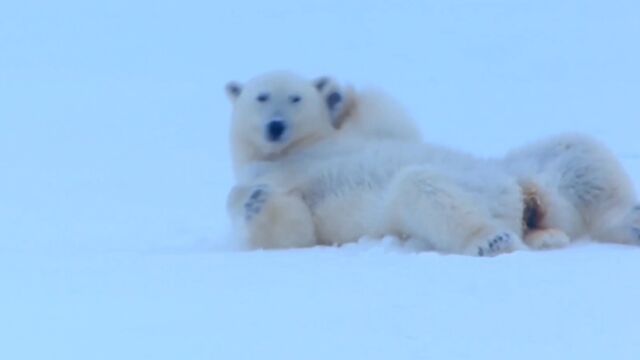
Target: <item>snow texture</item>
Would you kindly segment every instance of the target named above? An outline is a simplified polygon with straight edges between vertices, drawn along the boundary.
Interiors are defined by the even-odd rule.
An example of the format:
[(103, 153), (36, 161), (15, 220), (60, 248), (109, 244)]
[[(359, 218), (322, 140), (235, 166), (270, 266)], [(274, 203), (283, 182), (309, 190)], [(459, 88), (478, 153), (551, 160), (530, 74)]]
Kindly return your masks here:
[(263, 71), (284, 68), (312, 77), (328, 74), (360, 86), (375, 85), (396, 96), (418, 121), (426, 140), (486, 156), (501, 156), (510, 148), (562, 131), (580, 131), (595, 136), (613, 148), (640, 188), (640, 47), (640, 4), (635, 1), (508, 1), (504, 0), (368, 1), (131, 1), (86, 2), (65, 0), (53, 2), (19, 1), (0, 3), (0, 278), (0, 359), (345, 359), (640, 359), (640, 248), (583, 242), (559, 251), (523, 252), (487, 259), (419, 253), (393, 239), (366, 239), (346, 247), (266, 252), (237, 252), (223, 207), (226, 193), (232, 184), (227, 137), (230, 108), (222, 87), (229, 80), (243, 81)]

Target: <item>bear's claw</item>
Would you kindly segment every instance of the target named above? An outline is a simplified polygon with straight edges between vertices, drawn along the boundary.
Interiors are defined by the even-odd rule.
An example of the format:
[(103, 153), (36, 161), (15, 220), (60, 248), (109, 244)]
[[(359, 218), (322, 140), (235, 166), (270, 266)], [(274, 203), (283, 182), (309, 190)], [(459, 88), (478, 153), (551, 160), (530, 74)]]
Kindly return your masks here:
[(268, 192), (265, 185), (259, 185), (251, 192), (247, 201), (244, 205), (245, 213), (245, 221), (251, 221), (254, 217), (260, 213), (268, 197)]

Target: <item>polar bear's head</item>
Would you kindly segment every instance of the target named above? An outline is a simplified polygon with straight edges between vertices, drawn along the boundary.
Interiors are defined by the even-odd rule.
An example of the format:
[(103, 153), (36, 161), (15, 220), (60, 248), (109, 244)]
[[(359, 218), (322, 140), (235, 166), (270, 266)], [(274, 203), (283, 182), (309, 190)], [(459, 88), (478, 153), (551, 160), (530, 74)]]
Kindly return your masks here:
[(243, 85), (233, 81), (227, 84), (226, 91), (232, 102), (233, 108), (231, 131), (231, 141), (235, 171), (251, 162), (272, 160), (331, 136), (336, 130), (336, 116), (344, 99), (339, 92), (327, 92), (326, 87), (331, 79), (323, 78), (312, 81), (287, 72), (272, 72), (255, 78)]

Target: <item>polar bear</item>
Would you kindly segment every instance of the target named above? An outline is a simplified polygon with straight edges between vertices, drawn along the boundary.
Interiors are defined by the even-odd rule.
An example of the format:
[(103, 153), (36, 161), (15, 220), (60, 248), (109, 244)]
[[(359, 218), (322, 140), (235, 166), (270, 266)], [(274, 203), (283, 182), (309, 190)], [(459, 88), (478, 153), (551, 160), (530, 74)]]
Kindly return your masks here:
[(524, 248), (521, 239), (523, 205), (522, 193), (515, 179), (505, 174), (496, 162), (480, 160), (467, 155), (413, 141), (401, 141), (396, 138), (381, 136), (374, 141), (368, 136), (344, 136), (351, 130), (338, 131), (336, 97), (322, 92), (326, 83), (309, 81), (292, 74), (279, 72), (257, 77), (244, 86), (232, 82), (226, 87), (233, 104), (231, 144), (236, 172), (248, 174), (242, 168), (253, 168), (249, 175), (239, 176), (239, 184), (229, 194), (228, 209), (235, 227), (253, 247), (272, 248), (309, 246), (319, 244), (338, 244), (355, 241), (363, 236), (393, 235), (418, 239), (426, 248), (443, 252), (487, 256)]

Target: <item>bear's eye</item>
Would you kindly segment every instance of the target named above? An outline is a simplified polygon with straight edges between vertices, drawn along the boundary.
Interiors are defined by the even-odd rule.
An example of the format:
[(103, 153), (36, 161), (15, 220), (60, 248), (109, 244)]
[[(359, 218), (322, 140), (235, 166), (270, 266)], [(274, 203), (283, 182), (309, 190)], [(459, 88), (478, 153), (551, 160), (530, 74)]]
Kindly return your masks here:
[(291, 95), (289, 98), (290, 102), (293, 103), (297, 103), (301, 101), (301, 96), (297, 95)]
[(269, 99), (269, 94), (267, 93), (262, 93), (257, 96), (256, 100), (262, 103), (267, 102)]

